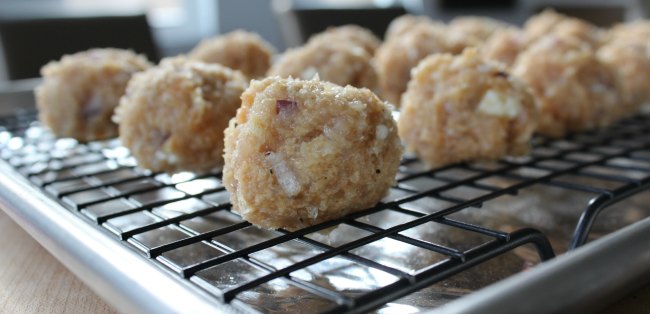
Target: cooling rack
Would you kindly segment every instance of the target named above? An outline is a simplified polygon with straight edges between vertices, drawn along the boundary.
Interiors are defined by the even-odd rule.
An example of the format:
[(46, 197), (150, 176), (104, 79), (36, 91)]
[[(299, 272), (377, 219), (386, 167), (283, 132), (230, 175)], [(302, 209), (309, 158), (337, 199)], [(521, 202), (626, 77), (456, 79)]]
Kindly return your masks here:
[[(227, 192), (221, 183), (219, 172), (203, 174), (183, 173), (171, 175), (142, 170), (117, 139), (80, 144), (72, 139), (56, 139), (36, 121), (32, 111), (0, 119), (0, 156), (6, 167), (29, 182), (39, 196), (48, 198), (58, 205), (74, 215), (76, 223), (90, 226), (113, 238), (121, 249), (138, 253), (147, 266), (163, 272), (182, 287), (231, 311), (257, 312), (299, 311), (332, 313), (377, 311), (383, 313), (426, 310), (453, 300), (581, 246), (591, 240), (648, 216), (644, 190), (650, 186), (650, 116), (635, 116), (607, 129), (577, 134), (557, 140), (535, 138), (531, 156), (494, 162), (453, 165), (429, 170), (413, 156), (404, 156), (395, 185), (385, 199), (375, 207), (338, 219), (296, 231), (257, 229), (231, 211)], [(626, 206), (612, 206), (624, 200)]]

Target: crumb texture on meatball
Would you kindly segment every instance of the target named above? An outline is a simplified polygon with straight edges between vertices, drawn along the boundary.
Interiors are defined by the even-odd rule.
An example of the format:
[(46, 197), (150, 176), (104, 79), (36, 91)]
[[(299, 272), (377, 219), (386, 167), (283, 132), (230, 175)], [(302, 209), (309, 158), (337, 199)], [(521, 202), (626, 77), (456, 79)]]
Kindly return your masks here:
[(559, 37), (570, 37), (597, 48), (606, 38), (605, 33), (597, 27), (583, 20), (571, 17), (561, 14), (549, 9), (540, 13), (529, 18), (524, 25), (524, 31), (531, 43), (536, 41), (547, 35), (553, 35)]
[(141, 167), (153, 170), (170, 172), (187, 171), (203, 172), (223, 165), (223, 131), (227, 126), (240, 104), (240, 96), (247, 86), (246, 80), (241, 73), (218, 64), (209, 64), (178, 57), (163, 60), (160, 65), (135, 75), (129, 84), (113, 119), (119, 123), (120, 139), (123, 145), (129, 149)]
[(546, 35), (550, 34), (559, 23), (569, 18), (567, 16), (560, 14), (555, 11), (550, 9), (547, 9), (539, 13), (528, 18), (524, 25), (524, 30), (527, 35), (531, 40), (535, 40)]
[(309, 40), (309, 42), (316, 42), (321, 41), (328, 44), (336, 43), (340, 43), (361, 46), (369, 55), (373, 55), (382, 42), (369, 30), (357, 25), (342, 25), (344, 26), (330, 27), (323, 32), (313, 35)]
[(624, 112), (622, 115), (629, 115), (637, 112), (641, 105), (650, 103), (650, 89), (648, 85), (650, 81), (650, 41), (640, 41), (623, 39), (613, 40), (602, 46), (598, 49), (597, 54), (598, 59), (610, 69), (616, 76), (619, 83), (622, 101), (621, 105)]
[(504, 22), (489, 17), (469, 16), (459, 16), (450, 21), (448, 28), (448, 34), (449, 40), (456, 48), (456, 52), (460, 52), (468, 47), (477, 47), (481, 45), (496, 31), (506, 28), (509, 25)]
[(261, 38), (258, 34), (241, 30), (237, 30), (232, 32), (201, 41), (189, 54), (190, 58), (209, 63), (216, 63), (240, 71), (249, 78), (256, 78), (263, 77), (270, 66), (272, 57), (275, 51), (272, 45)]
[(49, 128), (58, 137), (71, 137), (81, 141), (87, 141), (111, 138), (118, 135), (118, 127), (111, 120), (113, 112), (125, 90), (127, 84), (133, 74), (152, 66), (145, 57), (128, 50), (109, 48), (96, 48), (69, 55), (65, 55), (58, 61), (53, 61), (44, 66), (41, 70), (43, 81), (35, 90), (35, 95), (40, 121)]
[(290, 49), (283, 53), (268, 71), (267, 76), (279, 76), (285, 78), (291, 77), (305, 79), (312, 79), (317, 73), (320, 79), (342, 86), (349, 85), (356, 87), (364, 87), (373, 90), (377, 90), (377, 74), (372, 61), (372, 56), (366, 52), (362, 46), (319, 40), (314, 40), (301, 47)]
[(399, 121), (399, 133), (408, 150), (414, 152), (432, 168), (458, 162), (500, 158), (509, 155), (522, 155), (528, 152), (530, 139), (535, 129), (538, 114), (534, 99), (523, 84), (508, 74), (499, 64), (485, 61), (480, 57), (475, 49), (466, 49), (462, 55), (438, 54), (427, 57), (413, 70), (413, 76), (404, 95), (403, 104)]
[(385, 195), (395, 178), (401, 155), (401, 148), (395, 124), (388, 106), (369, 90), (349, 86), (343, 87), (316, 79), (310, 80), (287, 79), (274, 77), (254, 82), (242, 95), (242, 105), (226, 130), (223, 181), (230, 194), (233, 208), (251, 223), (266, 228), (284, 228), (292, 230), (340, 217), (348, 213), (373, 206)]
[(650, 20), (637, 20), (635, 21), (626, 23), (618, 24), (608, 30), (606, 37), (608, 41), (615, 40), (621, 40), (634, 42), (639, 43), (648, 43), (650, 40)]
[(416, 23), (416, 25), (411, 26), (399, 36), (392, 37), (382, 44), (375, 54), (379, 83), (382, 98), (390, 102), (396, 106), (400, 106), (401, 96), (406, 89), (410, 76), (411, 69), (415, 67), (420, 60), (433, 53), (438, 53), (451, 52), (452, 50), (448, 42), (444, 25), (429, 23)]
[(519, 56), (513, 68), (513, 74), (520, 78), (528, 84), (539, 101), (541, 114), (538, 132), (544, 135), (554, 137), (561, 137), (570, 132), (586, 130), (606, 126), (620, 118), (622, 113), (621, 109), (618, 83), (612, 71), (597, 59), (595, 52), (591, 46), (575, 38), (560, 36), (556, 36), (551, 34), (540, 39), (533, 44)]
[(386, 40), (397, 37), (407, 32), (411, 29), (417, 25), (437, 25), (443, 27), (445, 26), (441, 23), (435, 22), (427, 16), (406, 14), (396, 18), (392, 20), (388, 27), (384, 36)]
[(485, 59), (500, 62), (509, 68), (514, 64), (518, 56), (526, 47), (528, 43), (525, 33), (519, 29), (514, 27), (510, 27), (497, 30), (486, 40), (484, 44), (479, 47), (482, 55)]

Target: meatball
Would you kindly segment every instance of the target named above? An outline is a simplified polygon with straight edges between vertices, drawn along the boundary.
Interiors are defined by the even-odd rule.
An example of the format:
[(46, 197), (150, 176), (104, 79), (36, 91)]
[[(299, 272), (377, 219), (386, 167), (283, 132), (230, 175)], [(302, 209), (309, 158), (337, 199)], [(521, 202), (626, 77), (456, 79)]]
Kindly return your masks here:
[(410, 78), (411, 69), (417, 65), (420, 60), (433, 53), (450, 52), (450, 48), (446, 39), (445, 30), (446, 29), (428, 24), (414, 25), (410, 30), (400, 36), (391, 38), (387, 41), (377, 50), (376, 56), (376, 62), (379, 79), (379, 84), (382, 98), (398, 106), (400, 105), (400, 99), (401, 95), (406, 89), (407, 84)]
[(605, 41), (606, 37), (604, 31), (594, 25), (582, 20), (574, 18), (571, 18), (560, 21), (554, 28), (552, 33), (561, 36), (570, 36), (588, 44), (594, 48), (601, 46)]
[(271, 64), (271, 59), (275, 50), (269, 43), (265, 41), (257, 34), (241, 30), (237, 30), (227, 34), (202, 41), (188, 54), (190, 58), (209, 63), (217, 63), (236, 70), (240, 71), (249, 78), (258, 78), (263, 76), (269, 68)]
[(524, 31), (531, 41), (534, 41), (546, 35), (551, 33), (554, 28), (562, 21), (570, 18), (555, 11), (550, 9), (546, 9), (540, 13), (530, 17), (524, 24)]
[(223, 132), (240, 104), (240, 96), (247, 86), (247, 81), (241, 73), (218, 64), (209, 64), (178, 57), (164, 60), (160, 65), (135, 75), (128, 85), (126, 93), (121, 99), (115, 115), (114, 120), (119, 123), (120, 139), (123, 145), (129, 149), (141, 167), (157, 171), (175, 172), (180, 171), (190, 171), (203, 172), (223, 165)]
[(466, 47), (477, 47), (481, 45), (495, 32), (508, 26), (506, 23), (487, 17), (466, 16), (462, 16), (453, 19), (449, 24), (448, 29), (449, 42), (455, 47), (454, 52), (459, 53)]
[(113, 112), (125, 90), (127, 84), (133, 74), (152, 66), (143, 55), (137, 55), (131, 51), (107, 48), (108, 49), (94, 49), (63, 56), (60, 61), (54, 61), (49, 63), (40, 70), (44, 81), (35, 89), (35, 94), (40, 120), (45, 126), (49, 127), (56, 136), (63, 137), (71, 137), (81, 141), (90, 141), (111, 138), (117, 136), (119, 127), (110, 120)]
[(608, 125), (619, 117), (621, 112), (618, 88), (613, 72), (599, 61), (589, 45), (574, 38), (549, 35), (537, 41), (521, 54), (514, 65), (512, 73), (526, 82), (532, 89), (533, 93), (539, 100), (541, 114), (538, 132), (544, 135), (554, 137), (561, 137), (572, 131), (580, 131)]
[(648, 88), (648, 82), (650, 82), (650, 48), (647, 43), (635, 42), (624, 40), (615, 40), (601, 47), (597, 52), (598, 59), (612, 70), (616, 75), (618, 79), (621, 93), (624, 115), (636, 113), (640, 105), (650, 103), (650, 88)]
[(401, 156), (401, 146), (390, 108), (370, 91), (349, 86), (343, 87), (316, 79), (311, 80), (287, 79), (273, 77), (254, 82), (241, 96), (242, 105), (225, 132), (225, 160), (223, 182), (230, 195), (234, 210), (251, 223), (266, 228), (284, 228), (293, 230), (346, 215), (375, 205), (387, 192), (394, 180)]
[(529, 141), (536, 127), (538, 114), (534, 98), (523, 84), (508, 74), (500, 64), (483, 60), (475, 49), (466, 49), (462, 55), (439, 54), (426, 57), (413, 71), (413, 76), (403, 97), (402, 109), (398, 124), (400, 136), (408, 149), (420, 157), (429, 167), (437, 167), (458, 162), (500, 158), (507, 155), (523, 155), (529, 151)]
[(527, 44), (527, 40), (524, 32), (516, 28), (506, 28), (495, 31), (493, 35), (480, 47), (481, 54), (485, 59), (500, 62), (508, 67), (512, 66), (520, 52), (524, 50)]
[(286, 51), (268, 71), (267, 76), (294, 77), (294, 78), (311, 79), (318, 73), (320, 79), (344, 86), (349, 85), (357, 87), (365, 87), (373, 90), (377, 89), (377, 73), (371, 61), (372, 57), (360, 46), (318, 40), (311, 42), (304, 46)]
[(435, 22), (426, 16), (419, 16), (406, 14), (398, 17), (391, 21), (386, 31), (384, 38), (387, 40), (404, 34), (417, 25), (433, 25), (439, 27), (445, 27), (444, 24)]
[(650, 42), (650, 21), (646, 20), (640, 20), (636, 21), (622, 24), (618, 24), (610, 29), (607, 36), (609, 40), (622, 40), (636, 42)]
[(343, 25), (345, 26), (331, 27), (325, 31), (312, 36), (309, 41), (311, 42), (322, 41), (329, 45), (334, 42), (343, 43), (348, 43), (360, 46), (371, 56), (375, 53), (376, 49), (380, 46), (381, 42), (371, 31), (357, 25)]
[(593, 47), (597, 47), (601, 45), (605, 38), (603, 31), (597, 27), (585, 21), (576, 18), (572, 18), (558, 13), (552, 10), (546, 10), (541, 13), (529, 18), (524, 27), (525, 32), (531, 44), (546, 35), (552, 34), (560, 37), (565, 36), (572, 37), (589, 44)]

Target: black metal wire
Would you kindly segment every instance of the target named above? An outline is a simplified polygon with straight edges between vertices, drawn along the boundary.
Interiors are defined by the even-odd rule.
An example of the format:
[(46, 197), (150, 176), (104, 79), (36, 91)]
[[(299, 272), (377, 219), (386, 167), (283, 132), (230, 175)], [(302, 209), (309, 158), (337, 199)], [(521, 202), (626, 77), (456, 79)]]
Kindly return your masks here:
[(569, 249), (574, 249), (585, 244), (590, 231), (598, 215), (607, 207), (623, 200), (635, 194), (650, 188), (650, 182), (647, 178), (642, 182), (629, 184), (616, 190), (610, 194), (602, 194), (591, 200), (581, 215), (576, 227), (570, 244), (569, 245)]
[(495, 240), (470, 250), (466, 254), (468, 259), (464, 262), (454, 259), (450, 259), (423, 270), (416, 274), (414, 282), (406, 282), (402, 280), (368, 293), (355, 300), (355, 304), (351, 307), (340, 306), (326, 311), (331, 314), (344, 312), (349, 313), (365, 313), (384, 304), (424, 288), (430, 285), (452, 276), (513, 249), (526, 244), (534, 244), (540, 255), (546, 260), (555, 256), (548, 241), (544, 235), (535, 230), (529, 229), (523, 229), (511, 233), (511, 240), (505, 244), (500, 240)]
[[(277, 279), (337, 304), (329, 313), (362, 313), (434, 284), (526, 244), (535, 246), (540, 261), (553, 258), (555, 253), (545, 235), (533, 229), (522, 229), (511, 232), (505, 232), (451, 218), (452, 214), (474, 207), (479, 208), (486, 202), (505, 195), (516, 197), (521, 190), (538, 185), (550, 186), (570, 191), (588, 192), (595, 197), (583, 209), (568, 249), (577, 248), (587, 241), (593, 225), (601, 212), (612, 205), (650, 188), (650, 168), (643, 165), (650, 162), (650, 117), (638, 115), (608, 129), (575, 134), (561, 140), (535, 138), (535, 148), (528, 158), (502, 160), (493, 165), (461, 164), (426, 170), (414, 157), (404, 157), (394, 192), (401, 194), (374, 207), (339, 218), (295, 231), (276, 230), (272, 237), (239, 249), (224, 248), (223, 254), (183, 267), (172, 266), (167, 262), (162, 263), (179, 274), (180, 278), (188, 279), (207, 269), (235, 260), (242, 260), (258, 269), (264, 270), (265, 274), (214, 294), (229, 303), (242, 293)], [(50, 134), (37, 138), (28, 136), (27, 128), (40, 128), (32, 112), (15, 117), (0, 118), (0, 157), (66, 207), (86, 219), (85, 208), (120, 199), (126, 200), (147, 193), (165, 190), (178, 192), (176, 197), (148, 199), (146, 203), (124, 208), (82, 221), (94, 223), (100, 228), (109, 228), (106, 223), (144, 211), (156, 218), (155, 222), (135, 226), (126, 230), (112, 230), (127, 247), (132, 239), (142, 234), (173, 226), (185, 233), (186, 237), (150, 247), (139, 245), (138, 249), (154, 263), (165, 253), (201, 242), (222, 246), (215, 238), (250, 228), (251, 224), (242, 220), (201, 233), (182, 224), (193, 218), (206, 219), (215, 213), (230, 211), (230, 203), (217, 204), (169, 218), (155, 214), (155, 208), (181, 200), (206, 197), (225, 192), (223, 186), (208, 188), (196, 193), (186, 193), (176, 188), (177, 184), (194, 182), (198, 179), (220, 179), (221, 173), (168, 181), (158, 179), (159, 174), (140, 170), (103, 153), (104, 148), (115, 148), (113, 142), (76, 144), (61, 155), (55, 155), (48, 150), (56, 141)], [(397, 278), (395, 282), (353, 297), (317, 285), (293, 276), (294, 272), (333, 258), (339, 257), (359, 265), (391, 274)], [(391, 239), (408, 246), (439, 254), (445, 258), (413, 273), (408, 273), (361, 256), (351, 251), (383, 239)], [(487, 237), (491, 240), (466, 250), (411, 237), (401, 233), (427, 223), (439, 224)], [(255, 253), (281, 245), (295, 240), (317, 249), (318, 253), (281, 269), (277, 269), (254, 257)], [(365, 235), (336, 247), (307, 236), (342, 224), (364, 231)], [(410, 217), (408, 221), (385, 229), (359, 219), (380, 212), (393, 212)], [(406, 205), (426, 198), (447, 201), (452, 205), (426, 213), (409, 209)], [(620, 187), (608, 188), (561, 180), (568, 175), (620, 183)], [(111, 187), (140, 181), (149, 180), (155, 184), (119, 192)], [(421, 178), (440, 182), (436, 186), (421, 188), (410, 187), (407, 182)], [(449, 194), (456, 188), (473, 188), (481, 195), (465, 198)], [(481, 181), (494, 177), (516, 180), (513, 184), (503, 187)], [(114, 160), (117, 168), (87, 172), (88, 167)], [(620, 158), (639, 161), (641, 164), (622, 164), (613, 162)], [(133, 171), (133, 176), (121, 177), (116, 175), (123, 170)], [(10, 138), (18, 138), (19, 145), (9, 145)], [(609, 171), (604, 173), (592, 167), (600, 167)], [(453, 175), (454, 171), (467, 172), (463, 175)], [(539, 172), (533, 176), (523, 169)], [(636, 176), (627, 176), (628, 171), (636, 172)], [(35, 150), (41, 155), (33, 156)], [(87, 182), (77, 186), (78, 181)]]

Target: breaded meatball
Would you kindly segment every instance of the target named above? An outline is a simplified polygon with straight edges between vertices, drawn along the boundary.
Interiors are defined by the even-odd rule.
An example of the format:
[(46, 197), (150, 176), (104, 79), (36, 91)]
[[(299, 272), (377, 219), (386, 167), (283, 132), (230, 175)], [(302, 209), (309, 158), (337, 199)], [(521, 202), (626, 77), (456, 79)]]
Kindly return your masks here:
[(481, 45), (495, 32), (501, 29), (508, 27), (507, 23), (487, 17), (467, 16), (461, 16), (453, 19), (448, 26), (448, 34), (450, 43), (455, 47), (455, 53), (460, 53), (465, 47), (477, 47)]
[(349, 86), (343, 87), (316, 79), (311, 80), (285, 79), (274, 77), (252, 82), (242, 96), (242, 105), (225, 132), (225, 163), (223, 175), (223, 183), (230, 194), (233, 207), (243, 218), (256, 225), (266, 228), (284, 228), (293, 230), (346, 215), (375, 205), (387, 192), (394, 180), (401, 156), (401, 148), (396, 127), (389, 107), (370, 91)]
[(604, 32), (597, 27), (583, 20), (566, 16), (558, 13), (548, 9), (528, 19), (524, 26), (524, 30), (530, 43), (532, 43), (545, 36), (550, 34), (562, 37), (566, 36), (575, 38), (596, 48), (602, 44), (606, 37)]
[(480, 47), (481, 54), (485, 59), (500, 62), (508, 67), (512, 66), (520, 52), (524, 50), (527, 44), (527, 39), (524, 32), (517, 28), (512, 27), (510, 28), (506, 28), (495, 31), (491, 37)]
[(500, 158), (509, 155), (523, 155), (529, 151), (529, 141), (536, 127), (538, 114), (534, 98), (523, 84), (508, 74), (500, 64), (483, 60), (475, 49), (466, 49), (462, 55), (439, 54), (426, 57), (413, 71), (413, 76), (403, 97), (401, 113), (398, 124), (400, 136), (406, 145), (407, 150), (414, 152), (431, 167), (437, 167), (458, 162)]
[(596, 26), (582, 20), (574, 18), (571, 18), (560, 21), (554, 28), (552, 34), (560, 36), (570, 36), (588, 44), (594, 48), (597, 48), (603, 44), (606, 38), (605, 32)]
[(363, 48), (371, 56), (373, 56), (377, 48), (380, 46), (381, 42), (370, 30), (356, 25), (343, 25), (345, 26), (331, 27), (326, 30), (326, 31), (316, 34), (310, 38), (309, 42), (322, 41), (327, 44), (338, 43), (347, 43), (357, 45)]
[(639, 43), (646, 43), (650, 42), (650, 20), (638, 20), (632, 22), (620, 24), (614, 26), (608, 31), (607, 38), (612, 41), (624, 40)]
[(118, 49), (107, 48), (105, 49), (93, 49), (64, 56), (58, 61), (52, 61), (40, 70), (44, 81), (35, 89), (35, 96), (41, 122), (52, 130), (55, 135), (61, 137), (71, 137), (81, 141), (97, 140), (115, 137), (118, 133), (118, 126), (111, 121), (113, 112), (125, 90), (127, 84), (133, 74), (152, 66), (143, 55), (137, 55), (131, 51)]
[(114, 119), (119, 124), (120, 138), (123, 145), (129, 149), (141, 167), (157, 171), (175, 172), (180, 171), (190, 171), (203, 172), (223, 165), (223, 132), (240, 104), (240, 96), (247, 86), (247, 79), (239, 72), (218, 64), (209, 64), (180, 57), (163, 60), (160, 65), (135, 75), (128, 85), (126, 93), (121, 100)]
[(636, 113), (640, 105), (650, 103), (650, 89), (648, 85), (650, 81), (650, 47), (647, 42), (634, 42), (626, 40), (615, 40), (601, 47), (597, 52), (597, 56), (599, 60), (610, 68), (616, 75), (620, 86), (624, 115)]
[(537, 14), (532, 16), (525, 22), (524, 26), (524, 30), (526, 34), (531, 41), (535, 41), (540, 38), (551, 33), (554, 28), (562, 21), (570, 18), (551, 9), (547, 9)]
[(540, 105), (540, 124), (538, 130), (541, 134), (554, 137), (561, 137), (572, 131), (580, 131), (608, 125), (620, 117), (622, 113), (618, 88), (613, 72), (599, 61), (591, 47), (587, 44), (571, 37), (561, 37), (550, 35), (538, 40), (519, 56), (512, 72), (516, 76), (522, 79), (530, 86)]
[(397, 106), (400, 106), (400, 99), (401, 95), (406, 89), (407, 84), (410, 78), (410, 70), (417, 65), (419, 61), (431, 54), (436, 53), (449, 52), (450, 48), (446, 40), (445, 29), (429, 24), (416, 25), (403, 34), (389, 39), (378, 49), (375, 55), (380, 89), (382, 98)]
[(258, 78), (263, 76), (269, 68), (271, 64), (271, 59), (275, 49), (257, 34), (241, 30), (237, 30), (226, 34), (202, 41), (188, 54), (190, 58), (209, 63), (217, 63), (236, 70), (240, 71), (249, 78)]
[(445, 27), (444, 24), (435, 22), (426, 16), (406, 14), (398, 17), (392, 20), (387, 29), (384, 37), (386, 41), (387, 40), (401, 35), (407, 32), (412, 28), (417, 25), (434, 25), (438, 27)]
[(360, 46), (316, 40), (311, 42), (304, 46), (289, 50), (282, 54), (269, 70), (266, 76), (295, 77), (293, 78), (312, 79), (317, 73), (321, 79), (343, 86), (350, 85), (357, 87), (365, 87), (373, 90), (377, 90), (378, 80), (376, 70), (371, 61), (372, 57)]

